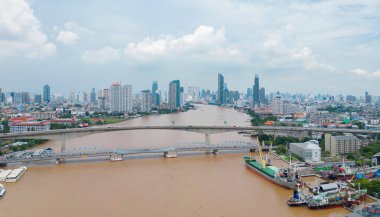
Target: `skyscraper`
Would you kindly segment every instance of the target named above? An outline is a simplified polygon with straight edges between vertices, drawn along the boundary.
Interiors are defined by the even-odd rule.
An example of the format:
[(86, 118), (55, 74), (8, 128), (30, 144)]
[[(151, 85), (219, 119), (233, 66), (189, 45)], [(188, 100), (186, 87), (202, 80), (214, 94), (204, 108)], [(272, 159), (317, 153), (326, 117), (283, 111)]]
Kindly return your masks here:
[(225, 100), (224, 93), (224, 77), (220, 72), (218, 75), (218, 83), (217, 104), (220, 105), (225, 104), (224, 98)]
[(132, 94), (132, 87), (131, 85), (127, 85), (121, 86), (121, 84), (119, 83), (113, 83), (110, 89), (110, 111), (113, 112), (132, 112), (133, 107)]
[(259, 90), (260, 92), (259, 81), (259, 77), (256, 73), (255, 75), (254, 81), (253, 92), (253, 101), (255, 105), (260, 105), (260, 95)]
[(169, 83), (169, 99), (168, 101), (170, 110), (171, 109), (176, 109), (180, 107), (181, 105), (180, 100), (180, 81), (178, 80), (173, 80), (173, 81)]
[(95, 88), (92, 88), (92, 90), (90, 94), (90, 101), (91, 103), (95, 103), (96, 101), (96, 95)]
[(152, 95), (150, 90), (142, 90), (141, 93), (142, 93), (141, 104), (141, 112), (145, 112), (149, 113), (151, 111), (152, 99), (151, 97)]
[(265, 93), (265, 88), (260, 88), (259, 93), (259, 100), (261, 104), (265, 103), (266, 102)]
[(158, 83), (157, 81), (153, 81), (152, 88), (152, 104), (154, 107), (158, 107), (160, 104), (160, 95), (158, 91)]
[(49, 103), (50, 101), (50, 87), (47, 83), (43, 88), (43, 102), (45, 103)]

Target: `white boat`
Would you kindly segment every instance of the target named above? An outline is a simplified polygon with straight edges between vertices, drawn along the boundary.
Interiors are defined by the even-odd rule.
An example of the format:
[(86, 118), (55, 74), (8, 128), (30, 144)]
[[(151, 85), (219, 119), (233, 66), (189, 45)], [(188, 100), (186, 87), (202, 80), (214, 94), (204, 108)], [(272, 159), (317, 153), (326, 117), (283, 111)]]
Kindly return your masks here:
[(0, 169), (0, 182), (5, 182), (6, 178), (12, 171), (13, 170), (4, 170)]
[(0, 198), (3, 198), (6, 192), (6, 190), (4, 186), (0, 184)]
[(112, 154), (110, 157), (110, 161), (122, 161), (123, 160), (122, 155), (118, 154)]
[(15, 182), (17, 181), (23, 176), (27, 169), (27, 167), (23, 166), (22, 167), (15, 169), (7, 176), (5, 182)]

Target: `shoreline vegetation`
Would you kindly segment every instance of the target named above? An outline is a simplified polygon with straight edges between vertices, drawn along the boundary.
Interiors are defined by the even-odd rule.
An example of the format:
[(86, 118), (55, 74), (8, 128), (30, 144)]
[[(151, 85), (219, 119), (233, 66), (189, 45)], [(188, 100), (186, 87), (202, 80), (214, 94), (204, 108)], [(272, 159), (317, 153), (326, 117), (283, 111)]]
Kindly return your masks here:
[[(114, 124), (149, 115), (155, 115), (175, 113), (180, 112), (184, 112), (195, 108), (195, 106), (187, 103), (183, 110), (172, 109), (168, 109), (152, 110), (154, 112), (148, 113), (138, 112), (126, 118), (122, 113), (112, 116), (108, 114), (98, 113), (91, 117), (86, 117), (80, 118), (78, 124), (70, 124), (68, 125), (51, 123), (51, 130), (57, 129), (80, 128), (84, 126), (88, 127), (93, 126), (98, 126), (105, 125)], [(22, 151), (41, 146), (49, 142), (51, 140), (43, 139), (13, 139), (9, 140), (0, 140), (0, 155), (9, 153), (13, 152)], [(72, 118), (71, 113), (69, 116), (66, 113), (64, 116), (59, 118)], [(88, 125), (82, 125), (86, 123)]]

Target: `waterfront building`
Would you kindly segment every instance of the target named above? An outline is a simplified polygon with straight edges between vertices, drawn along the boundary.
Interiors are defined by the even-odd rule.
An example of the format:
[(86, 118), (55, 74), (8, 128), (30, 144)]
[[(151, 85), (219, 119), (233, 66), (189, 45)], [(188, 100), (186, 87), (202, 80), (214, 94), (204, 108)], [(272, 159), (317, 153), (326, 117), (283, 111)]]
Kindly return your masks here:
[(185, 102), (184, 99), (184, 88), (182, 87), (180, 87), (180, 107), (183, 107), (185, 103), (183, 102)]
[(149, 113), (151, 111), (152, 107), (152, 97), (151, 97), (152, 95), (150, 90), (142, 90), (141, 93), (142, 93), (141, 104), (141, 112), (144, 112)]
[(10, 133), (24, 132), (29, 131), (46, 131), (50, 130), (50, 122), (48, 121), (39, 121), (41, 122), (35, 121), (31, 121), (33, 122), (13, 122), (10, 124), (9, 125), (10, 129)]
[(49, 103), (51, 99), (50, 87), (47, 83), (45, 86), (44, 84), (43, 91), (43, 102), (45, 103)]
[(169, 102), (168, 102), (170, 110), (171, 109), (177, 109), (181, 107), (181, 96), (180, 81), (178, 80), (173, 80), (169, 85), (169, 94), (168, 98)]
[(289, 146), (289, 151), (294, 154), (302, 158), (304, 161), (309, 162), (317, 162), (321, 161), (321, 149), (319, 146), (319, 145), (318, 141), (314, 140), (311, 140), (304, 143), (290, 143)]
[(260, 93), (259, 78), (258, 74), (255, 74), (254, 82), (253, 91), (253, 101), (255, 105), (259, 106), (260, 104)]
[(114, 83), (110, 88), (110, 111), (113, 112), (126, 112), (131, 113), (133, 110), (132, 89), (132, 85), (126, 85), (122, 86), (120, 83)]
[(336, 156), (340, 154), (344, 154), (353, 153), (359, 150), (361, 146), (361, 140), (356, 137), (352, 135), (350, 135), (332, 136), (331, 134), (325, 134), (325, 150), (330, 152), (332, 156)]
[(225, 104), (224, 89), (224, 77), (220, 72), (218, 75), (218, 84), (217, 99), (217, 103), (218, 105), (222, 105)]

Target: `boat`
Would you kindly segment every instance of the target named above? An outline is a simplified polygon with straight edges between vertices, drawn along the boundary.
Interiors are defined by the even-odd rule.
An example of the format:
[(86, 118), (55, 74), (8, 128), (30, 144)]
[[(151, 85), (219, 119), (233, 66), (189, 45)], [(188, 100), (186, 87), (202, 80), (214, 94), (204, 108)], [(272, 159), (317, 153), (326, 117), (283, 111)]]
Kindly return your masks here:
[(352, 213), (345, 216), (348, 217), (376, 217), (380, 216), (380, 204), (378, 201), (377, 203), (373, 203), (367, 204), (362, 208), (358, 210), (354, 210), (354, 213)]
[(258, 147), (258, 148), (260, 156), (260, 162), (256, 161), (252, 156), (244, 156), (243, 158), (245, 162), (247, 168), (256, 174), (262, 177), (271, 182), (286, 188), (290, 189), (294, 189), (297, 185), (302, 183), (300, 179), (300, 177), (297, 172), (295, 172), (290, 168), (284, 169), (268, 164), (267, 163), (263, 156), (262, 149), (260, 144), (259, 142)]
[(297, 189), (295, 189), (293, 193), (293, 197), (289, 198), (287, 202), (287, 205), (293, 207), (299, 206), (303, 206), (307, 204), (307, 196), (301, 191), (299, 187), (301, 185), (297, 185)]
[(110, 157), (110, 161), (122, 161), (123, 159), (122, 155), (118, 154), (111, 154)]
[(3, 198), (6, 192), (6, 190), (4, 186), (0, 184), (0, 198)]
[(27, 167), (23, 166), (22, 167), (12, 170), (12, 172), (6, 177), (5, 182), (15, 182), (17, 181), (23, 176), (27, 169)]
[(307, 204), (308, 208), (313, 209), (330, 208), (346, 206), (348, 207), (354, 204), (357, 204), (365, 198), (367, 191), (366, 189), (360, 190), (361, 189), (352, 191), (347, 188), (345, 190), (341, 190), (338, 192), (329, 192), (321, 193), (317, 195), (312, 195), (307, 197)]

